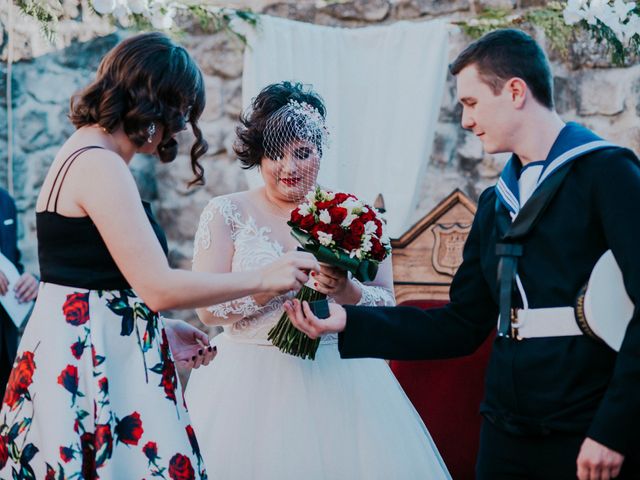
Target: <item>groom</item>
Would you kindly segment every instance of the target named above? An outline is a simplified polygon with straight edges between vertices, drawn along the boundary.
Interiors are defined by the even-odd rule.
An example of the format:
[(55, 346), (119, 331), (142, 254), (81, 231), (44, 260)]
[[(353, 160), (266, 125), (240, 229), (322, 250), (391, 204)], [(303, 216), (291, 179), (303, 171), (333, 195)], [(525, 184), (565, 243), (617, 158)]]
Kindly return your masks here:
[[(305, 305), (289, 302), (285, 307), (295, 325), (312, 337), (339, 331), (339, 347), (342, 358), (373, 357), (413, 360), (464, 356), (476, 351), (500, 320), (487, 372), (480, 449), (476, 469), (479, 480), (521, 479), (581, 479), (640, 478), (640, 467), (637, 460), (640, 429), (640, 310), (636, 307), (619, 353), (579, 332), (566, 332), (559, 316), (529, 335), (512, 323), (522, 309), (570, 312), (597, 259), (610, 248), (621, 267), (628, 294), (640, 306), (640, 163), (631, 151), (611, 145), (580, 125), (562, 122), (554, 108), (552, 78), (547, 58), (537, 42), (519, 30), (497, 30), (470, 44), (449, 67), (457, 79), (457, 94), (462, 107), (462, 126), (479, 137), (488, 153), (513, 152), (497, 185), (481, 194), (476, 216), (465, 246), (462, 263), (452, 283), (449, 304), (443, 308), (425, 311), (412, 307), (363, 307), (331, 305), (331, 317), (319, 321)], [(511, 235), (536, 209), (540, 214), (530, 230), (515, 241)]]

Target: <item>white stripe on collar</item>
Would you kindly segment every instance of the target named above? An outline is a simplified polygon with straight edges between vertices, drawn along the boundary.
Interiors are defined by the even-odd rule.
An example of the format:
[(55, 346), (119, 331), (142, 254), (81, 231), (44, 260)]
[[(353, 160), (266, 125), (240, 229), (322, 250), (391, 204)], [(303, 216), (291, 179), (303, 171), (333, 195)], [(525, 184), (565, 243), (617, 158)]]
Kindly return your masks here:
[(616, 146), (616, 145), (603, 140), (590, 142), (576, 147), (567, 151), (552, 161), (546, 169), (542, 173), (537, 183), (537, 187), (554, 171), (568, 161), (575, 157), (596, 149)]
[[(547, 168), (543, 170), (531, 195), (532, 196), (542, 183), (555, 171), (566, 163), (582, 155), (594, 150), (610, 147), (615, 147), (616, 145), (610, 142), (602, 140), (597, 140), (580, 145), (569, 150), (560, 155), (550, 162)], [(518, 214), (521, 208), (520, 203), (512, 191), (507, 186), (501, 177), (496, 186), (500, 195), (510, 208), (513, 214), (513, 219)]]
[(519, 203), (512, 191), (511, 192), (502, 178), (499, 178), (498, 182), (496, 187), (506, 203), (511, 207), (514, 212), (517, 212), (519, 209)]

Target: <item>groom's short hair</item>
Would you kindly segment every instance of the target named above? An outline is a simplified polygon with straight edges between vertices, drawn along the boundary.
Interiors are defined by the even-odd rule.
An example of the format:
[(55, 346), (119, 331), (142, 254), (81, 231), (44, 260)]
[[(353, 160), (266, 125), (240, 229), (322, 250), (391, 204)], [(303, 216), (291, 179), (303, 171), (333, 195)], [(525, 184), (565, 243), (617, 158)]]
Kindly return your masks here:
[(502, 90), (506, 81), (511, 78), (518, 77), (525, 81), (535, 99), (550, 110), (554, 108), (553, 93), (553, 80), (548, 60), (540, 45), (530, 36), (521, 30), (513, 29), (499, 29), (486, 34), (466, 47), (449, 66), (451, 74), (456, 75), (467, 66), (475, 65), (482, 80), (497, 94)]

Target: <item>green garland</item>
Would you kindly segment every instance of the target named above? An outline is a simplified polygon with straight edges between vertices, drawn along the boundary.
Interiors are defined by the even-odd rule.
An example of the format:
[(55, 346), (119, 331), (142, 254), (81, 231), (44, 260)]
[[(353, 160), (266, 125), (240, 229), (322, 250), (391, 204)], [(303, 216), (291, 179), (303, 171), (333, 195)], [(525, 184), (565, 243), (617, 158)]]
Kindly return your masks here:
[[(612, 62), (615, 66), (623, 66), (628, 64), (630, 58), (640, 56), (640, 36), (637, 35), (632, 38), (629, 46), (624, 46), (613, 31), (607, 26), (599, 20), (596, 25), (589, 25), (584, 19), (577, 24), (588, 30), (589, 30), (592, 36), (598, 44), (605, 44), (611, 54)], [(633, 15), (640, 16), (640, 7), (635, 7), (632, 11)]]
[[(254, 27), (258, 24), (258, 16), (249, 10), (218, 9), (205, 4), (182, 4), (181, 14), (191, 15), (199, 24), (202, 29), (209, 32), (217, 32), (222, 31), (246, 44), (246, 37), (241, 33), (233, 29), (232, 22), (238, 19)], [(40, 25), (43, 36), (52, 43), (55, 41), (58, 23), (64, 12), (61, 0), (15, 0), (16, 5), (24, 15), (34, 18)], [(154, 30), (148, 18), (140, 14), (132, 14), (130, 18), (132, 22), (131, 28), (140, 31)], [(172, 28), (173, 33), (182, 33), (178, 28)], [(89, 8), (97, 15), (95, 11), (89, 1)], [(114, 25), (116, 21), (113, 16), (109, 16)]]
[(15, 2), (23, 14), (31, 17), (38, 21), (43, 35), (49, 42), (53, 43), (55, 39), (58, 20), (63, 15), (63, 6), (61, 0), (16, 0)]
[[(520, 14), (514, 14), (512, 10), (502, 9), (484, 9), (476, 18), (465, 21), (454, 22), (471, 38), (476, 39), (491, 31), (502, 28), (519, 28), (523, 26), (537, 27), (543, 30), (551, 48), (560, 55), (561, 59), (568, 60), (570, 51), (569, 46), (576, 39), (575, 34), (580, 30), (587, 32), (598, 44), (604, 44), (611, 57), (611, 63), (615, 66), (622, 66), (627, 64), (631, 58), (640, 54), (640, 37), (636, 36), (632, 39), (631, 44), (625, 47), (610, 28), (599, 20), (595, 25), (591, 25), (584, 19), (574, 25), (569, 25), (564, 21), (563, 12), (567, 2), (551, 1), (546, 6), (531, 8)], [(640, 15), (640, 7), (634, 7), (633, 15)]]

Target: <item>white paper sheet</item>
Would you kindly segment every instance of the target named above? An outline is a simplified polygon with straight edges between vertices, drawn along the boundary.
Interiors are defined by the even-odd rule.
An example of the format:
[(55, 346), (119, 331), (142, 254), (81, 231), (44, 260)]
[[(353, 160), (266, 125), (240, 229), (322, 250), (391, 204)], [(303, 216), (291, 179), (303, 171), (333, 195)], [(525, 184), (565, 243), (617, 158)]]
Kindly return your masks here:
[(6, 294), (0, 297), (0, 303), (11, 318), (16, 327), (20, 328), (31, 311), (34, 301), (22, 303), (19, 302), (13, 290), (15, 284), (21, 275), (11, 261), (7, 257), (0, 253), (0, 269), (8, 279), (9, 285)]

